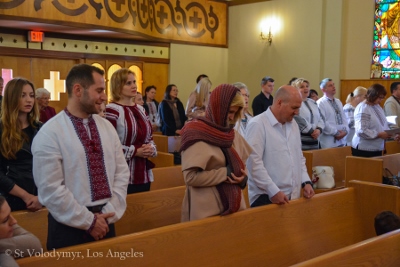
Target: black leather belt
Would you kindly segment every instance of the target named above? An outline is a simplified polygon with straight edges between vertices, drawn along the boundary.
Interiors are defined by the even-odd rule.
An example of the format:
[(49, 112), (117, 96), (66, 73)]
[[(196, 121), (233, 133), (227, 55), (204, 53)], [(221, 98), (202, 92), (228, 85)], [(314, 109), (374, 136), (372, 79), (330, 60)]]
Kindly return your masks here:
[(87, 207), (88, 210), (94, 213), (97, 213), (101, 212), (102, 208), (107, 204), (101, 204), (103, 205), (98, 205), (90, 207)]

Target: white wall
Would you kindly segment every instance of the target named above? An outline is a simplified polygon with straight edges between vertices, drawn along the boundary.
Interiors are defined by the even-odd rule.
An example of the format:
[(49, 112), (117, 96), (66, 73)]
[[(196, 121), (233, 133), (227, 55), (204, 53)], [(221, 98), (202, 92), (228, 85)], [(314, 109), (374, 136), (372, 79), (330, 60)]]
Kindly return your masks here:
[(374, 20), (375, 0), (347, 0), (343, 2), (344, 7), (343, 26), (342, 60), (341, 69), (341, 79), (370, 79), (370, 68), (372, 61), (373, 26)]
[(169, 82), (177, 85), (179, 92), (178, 97), (186, 107), (186, 102), (191, 91), (193, 91), (196, 85), (196, 79), (200, 74), (204, 74), (208, 75), (212, 83), (212, 89), (216, 87), (217, 85), (228, 82), (228, 48), (219, 48), (202, 46), (171, 44), (170, 53), (170, 61)]
[[(329, 77), (335, 81), (338, 89), (337, 97), (340, 97), (340, 79), (369, 79), (369, 73), (372, 49), (374, 0), (278, 0), (229, 7), (229, 24), (228, 49), (178, 44), (172, 44), (170, 51), (170, 83), (176, 83), (180, 91), (178, 96), (185, 103), (189, 94), (195, 88), (195, 79), (199, 74), (204, 73), (208, 75), (213, 83), (213, 88), (222, 83), (243, 82), (248, 85), (251, 95), (250, 102), (260, 91), (260, 82), (263, 76), (269, 75), (275, 79), (276, 88), (286, 83), (293, 77), (303, 77), (309, 80), (312, 88), (317, 89), (322, 78)], [(275, 34), (271, 46), (259, 39), (261, 21), (268, 16), (280, 17), (282, 22), (281, 32)]]
[[(320, 79), (330, 76), (339, 84), (341, 27), (342, 0), (278, 0), (240, 6), (234, 6), (229, 9), (229, 81), (241, 81), (248, 85), (251, 92), (251, 101), (260, 91), (260, 80), (267, 75), (275, 78), (275, 88), (287, 83), (293, 77), (303, 77), (309, 80), (312, 88), (318, 88)], [(272, 45), (260, 41), (259, 37), (260, 31), (259, 25), (263, 18), (274, 16), (281, 18), (281, 30), (274, 35)]]

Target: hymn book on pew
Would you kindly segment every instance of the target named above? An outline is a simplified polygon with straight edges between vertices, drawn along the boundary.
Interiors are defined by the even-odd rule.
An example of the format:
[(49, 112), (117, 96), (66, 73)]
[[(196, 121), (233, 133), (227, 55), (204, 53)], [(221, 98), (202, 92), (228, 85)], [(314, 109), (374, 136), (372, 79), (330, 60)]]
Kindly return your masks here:
[(386, 134), (387, 132), (388, 134), (394, 136), (392, 135), (399, 134), (400, 132), (400, 128), (394, 128), (390, 127), (397, 124), (396, 123), (397, 116), (387, 116), (386, 118), (390, 128), (393, 128), (389, 130), (385, 130)]

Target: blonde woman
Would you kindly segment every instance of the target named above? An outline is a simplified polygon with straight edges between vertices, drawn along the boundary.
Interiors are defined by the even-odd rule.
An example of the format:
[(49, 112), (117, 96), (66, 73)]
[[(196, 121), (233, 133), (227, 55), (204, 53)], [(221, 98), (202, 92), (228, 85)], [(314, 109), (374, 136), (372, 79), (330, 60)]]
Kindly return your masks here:
[(111, 103), (106, 106), (106, 117), (116, 129), (124, 150), (125, 157), (129, 167), (130, 172), (130, 176), (127, 193), (131, 194), (150, 190), (150, 186), (153, 179), (152, 169), (155, 165), (147, 158), (157, 156), (157, 151), (152, 136), (152, 127), (147, 115), (146, 115), (143, 107), (138, 105), (131, 99), (137, 95), (136, 74), (128, 69), (123, 68), (116, 71), (111, 78), (111, 92), (112, 96)]
[(355, 128), (354, 113), (355, 109), (359, 103), (365, 100), (367, 92), (367, 89), (363, 87), (359, 86), (353, 91), (353, 92), (349, 94), (346, 100), (346, 104), (344, 105), (343, 110), (348, 122), (349, 132), (346, 137), (347, 145), (351, 147), (353, 137), (355, 133)]
[(35, 92), (33, 84), (29, 81), (23, 78), (15, 78), (7, 83), (3, 96), (2, 107), (2, 112), (0, 128), (1, 133), (0, 148), (0, 190), (2, 195), (4, 195), (12, 210), (11, 211), (28, 209), (32, 211), (37, 211), (42, 207), (37, 196), (37, 189), (34, 182), (32, 170), (32, 159), (31, 144), (41, 125), (38, 120), (39, 112), (35, 98)]
[(198, 83), (195, 89), (190, 95), (187, 103), (185, 112), (188, 119), (191, 119), (197, 116), (204, 116), (205, 114), (205, 110), (208, 104), (209, 93), (212, 84), (208, 78), (202, 78)]
[(238, 82), (237, 82), (232, 85), (239, 89), (244, 101), (244, 105), (242, 114), (241, 115), (241, 119), (236, 122), (235, 128), (244, 138), (246, 130), (246, 127), (249, 122), (253, 117), (251, 112), (250, 112), (248, 108), (249, 108), (248, 104), (250, 95), (247, 87), (244, 83)]
[(325, 125), (323, 118), (319, 109), (315, 101), (309, 98), (308, 98), (310, 91), (309, 86), (309, 82), (303, 78), (299, 78), (292, 82), (292, 86), (293, 86), (299, 90), (302, 98), (302, 102), (298, 116), (297, 114), (294, 118), (298, 125), (301, 134), (302, 150), (306, 150), (319, 149), (319, 137)]

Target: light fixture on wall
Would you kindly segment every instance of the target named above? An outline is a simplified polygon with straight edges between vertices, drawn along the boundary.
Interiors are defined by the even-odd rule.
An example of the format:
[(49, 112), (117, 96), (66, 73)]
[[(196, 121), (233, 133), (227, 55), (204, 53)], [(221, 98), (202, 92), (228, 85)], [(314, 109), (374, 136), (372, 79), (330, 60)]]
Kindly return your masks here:
[(271, 27), (270, 25), (268, 33), (264, 32), (261, 30), (260, 36), (261, 40), (266, 41), (269, 43), (270, 46), (272, 42), (272, 38), (273, 36), (271, 31)]
[(262, 21), (261, 20), (260, 26), (261, 30), (260, 37), (261, 40), (269, 43), (270, 46), (272, 44), (272, 40), (274, 36), (277, 32), (279, 32), (281, 25), (280, 19), (275, 17), (269, 17), (271, 18), (267, 18)]

